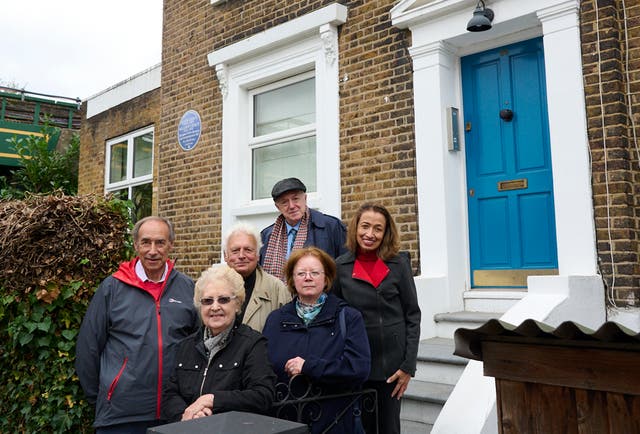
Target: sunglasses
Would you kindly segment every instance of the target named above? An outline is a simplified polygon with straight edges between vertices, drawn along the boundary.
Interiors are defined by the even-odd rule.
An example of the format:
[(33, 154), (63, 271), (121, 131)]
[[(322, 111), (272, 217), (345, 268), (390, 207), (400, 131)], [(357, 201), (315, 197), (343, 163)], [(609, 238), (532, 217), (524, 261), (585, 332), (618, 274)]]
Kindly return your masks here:
[(217, 299), (213, 297), (208, 297), (200, 299), (200, 304), (206, 306), (213, 305), (213, 303), (217, 300), (217, 304), (223, 305), (228, 304), (231, 300), (236, 298), (237, 296), (233, 295), (235, 296), (221, 296), (217, 297)]

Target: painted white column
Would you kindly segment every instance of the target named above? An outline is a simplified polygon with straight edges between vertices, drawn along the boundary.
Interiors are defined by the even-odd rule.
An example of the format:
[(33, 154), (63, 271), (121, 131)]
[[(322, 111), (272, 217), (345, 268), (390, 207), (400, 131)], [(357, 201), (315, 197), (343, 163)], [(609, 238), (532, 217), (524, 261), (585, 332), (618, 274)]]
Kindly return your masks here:
[(555, 208), (559, 270), (560, 275), (577, 275), (588, 276), (597, 274), (597, 257), (589, 155), (584, 96), (579, 25), (579, 6), (578, 1), (572, 0), (536, 12), (543, 28), (551, 152), (554, 183)]
[(461, 208), (463, 185), (463, 151), (452, 152), (448, 150), (446, 108), (452, 106), (460, 108), (457, 63), (457, 58), (452, 47), (442, 41), (410, 49), (414, 68), (415, 121), (417, 181), (420, 237), (421, 273), (420, 278), (430, 280), (427, 286), (432, 299), (428, 302), (435, 308), (462, 309), (462, 296), (466, 264), (465, 233), (460, 229), (466, 226), (463, 221), (464, 212)]

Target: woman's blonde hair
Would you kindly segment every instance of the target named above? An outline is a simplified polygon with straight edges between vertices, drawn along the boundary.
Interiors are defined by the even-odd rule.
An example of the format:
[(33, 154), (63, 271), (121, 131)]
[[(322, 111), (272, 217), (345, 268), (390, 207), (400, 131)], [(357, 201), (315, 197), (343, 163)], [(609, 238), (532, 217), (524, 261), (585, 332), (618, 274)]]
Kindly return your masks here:
[(198, 310), (201, 306), (200, 300), (206, 286), (211, 283), (221, 280), (228, 284), (232, 292), (232, 295), (236, 296), (237, 308), (238, 312), (244, 303), (245, 297), (244, 280), (240, 274), (226, 264), (215, 264), (201, 273), (200, 277), (195, 284), (194, 297), (194, 304)]

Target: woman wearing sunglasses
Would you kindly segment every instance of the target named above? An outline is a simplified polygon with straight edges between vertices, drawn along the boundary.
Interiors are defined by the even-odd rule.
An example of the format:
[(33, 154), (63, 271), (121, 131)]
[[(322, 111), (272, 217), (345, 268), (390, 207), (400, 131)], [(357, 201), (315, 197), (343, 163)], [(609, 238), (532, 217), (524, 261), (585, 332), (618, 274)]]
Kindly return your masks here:
[(195, 286), (194, 302), (202, 321), (201, 329), (180, 343), (176, 359), (176, 365), (168, 382), (163, 389), (164, 393), (162, 415), (167, 422), (193, 419), (231, 410), (261, 413), (267, 413), (273, 402), (275, 390), (275, 377), (267, 356), (267, 341), (261, 334), (242, 324), (239, 315), (245, 297), (243, 277), (227, 265), (215, 265), (202, 273)]
[[(336, 274), (336, 267), (332, 258), (325, 252), (314, 246), (293, 251), (285, 267), (286, 282), (294, 299), (279, 309), (272, 312), (267, 319), (263, 332), (267, 338), (269, 357), (280, 383), (288, 384), (290, 389), (296, 389), (296, 385), (305, 386), (305, 378), (322, 391), (323, 396), (359, 390), (369, 374), (370, 364), (369, 344), (361, 314), (334, 295), (328, 293)], [(319, 406), (308, 405), (309, 414), (303, 415), (302, 422), (311, 424), (311, 433), (353, 434), (362, 432), (359, 422), (360, 411), (358, 404), (352, 405), (353, 397), (320, 401)], [(283, 414), (275, 414), (279, 417), (288, 418)]]

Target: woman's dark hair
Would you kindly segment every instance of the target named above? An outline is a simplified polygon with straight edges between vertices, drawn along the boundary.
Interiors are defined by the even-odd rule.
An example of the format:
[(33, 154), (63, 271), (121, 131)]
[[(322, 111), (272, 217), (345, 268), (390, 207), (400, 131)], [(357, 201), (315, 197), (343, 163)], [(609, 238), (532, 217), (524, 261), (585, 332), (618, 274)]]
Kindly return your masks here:
[(318, 259), (322, 265), (325, 277), (325, 286), (322, 292), (329, 292), (336, 277), (336, 266), (334, 260), (324, 251), (316, 247), (307, 247), (302, 249), (292, 251), (284, 270), (287, 284), (289, 292), (294, 296), (297, 294), (294, 283), (294, 269), (299, 260), (306, 256), (312, 256)]
[(370, 203), (364, 203), (358, 210), (349, 223), (347, 231), (347, 235), (346, 246), (352, 253), (356, 254), (358, 249), (357, 234), (357, 230), (362, 214), (368, 211), (372, 211), (383, 215), (386, 221), (385, 228), (385, 232), (381, 243), (378, 249), (377, 255), (383, 260), (387, 260), (397, 255), (400, 248), (400, 244), (399, 235), (394, 221), (389, 212), (384, 206)]

